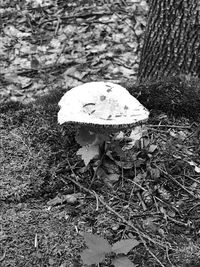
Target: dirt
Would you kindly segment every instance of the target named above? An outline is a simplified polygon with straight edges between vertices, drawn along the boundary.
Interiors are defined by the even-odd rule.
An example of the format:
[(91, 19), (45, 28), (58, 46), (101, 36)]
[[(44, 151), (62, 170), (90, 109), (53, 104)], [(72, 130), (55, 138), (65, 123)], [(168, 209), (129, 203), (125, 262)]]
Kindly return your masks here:
[[(44, 99), (36, 104), (26, 105), (14, 103), (2, 104), (0, 109), (1, 133), (1, 186), (0, 190), (1, 202), (1, 255), (0, 259), (2, 266), (84, 266), (80, 257), (80, 252), (86, 247), (81, 233), (85, 231), (95, 233), (107, 239), (111, 244), (122, 239), (135, 238), (142, 242), (128, 254), (129, 259), (140, 266), (160, 266), (158, 260), (165, 266), (199, 266), (200, 262), (199, 217), (199, 204), (200, 176), (189, 163), (192, 159), (198, 166), (200, 150), (198, 136), (195, 135), (196, 126), (186, 119), (177, 119), (161, 114), (153, 117), (147, 124), (148, 134), (144, 137), (145, 147), (138, 147), (132, 156), (131, 168), (120, 170), (120, 177), (118, 181), (109, 183), (97, 177), (92, 181), (93, 174), (91, 169), (83, 171), (83, 162), (76, 154), (78, 147), (74, 137), (77, 129), (72, 125), (66, 125), (62, 127), (57, 124), (57, 104), (49, 96), (46, 103)], [(74, 196), (75, 200), (67, 202), (65, 196)], [(108, 258), (101, 266), (111, 266)], [(104, 199), (104, 205), (98, 199)], [(151, 252), (157, 257), (154, 259)], [(137, 227), (137, 231), (132, 226)]]

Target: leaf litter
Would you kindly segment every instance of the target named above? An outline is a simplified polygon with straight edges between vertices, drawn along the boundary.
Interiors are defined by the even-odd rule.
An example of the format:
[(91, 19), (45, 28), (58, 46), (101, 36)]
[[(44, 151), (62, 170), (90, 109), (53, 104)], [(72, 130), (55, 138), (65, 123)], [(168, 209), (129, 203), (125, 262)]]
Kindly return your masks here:
[[(24, 1), (23, 5), (18, 1), (14, 1), (11, 9), (8, 4), (4, 3), (3, 7), (0, 11), (3, 17), (3, 21), (6, 25), (1, 36), (1, 50), (3, 75), (10, 74), (31, 79), (31, 83), (25, 91), (21, 87), (21, 82), (12, 81), (22, 92), (25, 96), (25, 100), (19, 97), (15, 99), (27, 102), (33, 101), (36, 91), (40, 96), (50, 89), (56, 88), (65, 85), (65, 89), (87, 81), (102, 79), (103, 75), (105, 79), (121, 81), (124, 77), (136, 79), (136, 73), (133, 69), (135, 64), (138, 64), (138, 46), (142, 44), (138, 42), (138, 38), (142, 40), (135, 32), (134, 28), (136, 25), (132, 18), (133, 14), (140, 22), (137, 22), (137, 28), (144, 23), (147, 10), (139, 10), (140, 3), (136, 4), (128, 3), (122, 3), (118, 8), (113, 2), (105, 3), (101, 1), (94, 3), (84, 3), (81, 7), (80, 11), (80, 0), (76, 4), (69, 2), (65, 4), (61, 1), (56, 2), (52, 1)], [(3, 102), (10, 97), (4, 85), (2, 97)], [(9, 25), (6, 20), (12, 12), (13, 19), (9, 19)], [(73, 70), (69, 77), (69, 69), (73, 66)], [(11, 92), (11, 96), (15, 96), (15, 90)], [(43, 85), (38, 88), (38, 84)]]

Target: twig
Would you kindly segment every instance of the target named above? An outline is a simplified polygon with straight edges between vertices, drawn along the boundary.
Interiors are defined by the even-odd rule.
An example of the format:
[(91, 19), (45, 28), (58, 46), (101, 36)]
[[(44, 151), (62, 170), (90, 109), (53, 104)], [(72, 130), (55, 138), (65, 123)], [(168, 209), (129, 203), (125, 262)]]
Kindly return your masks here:
[[(146, 241), (143, 239), (146, 239), (151, 242), (165, 248), (167, 246), (153, 239), (149, 236), (143, 233), (136, 227), (130, 222), (126, 220), (126, 219), (113, 209), (106, 203), (94, 192), (88, 189), (83, 186), (78, 182), (69, 177), (66, 177), (67, 179), (76, 185), (83, 190), (92, 195), (96, 198), (98, 198), (99, 202), (101, 202), (105, 207), (119, 218), (123, 221), (122, 222), (134, 229), (134, 230), (138, 235), (139, 237), (146, 249), (151, 255), (160, 265), (161, 267), (165, 267), (156, 256), (153, 252), (151, 252), (147, 246)], [(60, 179), (66, 184), (67, 182), (62, 178)], [(73, 170), (72, 168), (73, 175), (74, 174), (75, 174)]]
[(200, 181), (188, 175), (184, 174), (184, 176), (199, 184), (200, 184)]
[(55, 34), (56, 36), (57, 34), (59, 29), (60, 23), (60, 18), (58, 17), (56, 25)]
[[(66, 42), (65, 42), (62, 48), (55, 61), (54, 64), (55, 66), (58, 62), (58, 61), (60, 58), (66, 47), (68, 43)], [(58, 20), (58, 23), (60, 23), (60, 20)]]
[(6, 254), (6, 250), (5, 250), (3, 255), (0, 259), (0, 263), (1, 262), (5, 259)]
[[(64, 17), (64, 16), (59, 18), (61, 22), (72, 19), (82, 18), (85, 19), (96, 16), (99, 17), (107, 15), (113, 15), (113, 13), (107, 12), (91, 12), (83, 14), (79, 13), (75, 15), (69, 15)], [(42, 26), (46, 23), (50, 23), (53, 22), (58, 19), (56, 17), (51, 19), (46, 20), (39, 24), (39, 27), (44, 27)]]
[(190, 191), (179, 182), (171, 175), (169, 174), (157, 165), (154, 166), (158, 169), (164, 174), (168, 177), (178, 185), (185, 191), (194, 198), (197, 199), (199, 199), (200, 197), (198, 196), (196, 196)]
[[(188, 228), (189, 226), (187, 223), (184, 223), (180, 221), (178, 221), (169, 216), (167, 216), (167, 219), (172, 222), (180, 226)], [(190, 227), (190, 228), (191, 228), (192, 227)]]
[[(86, 188), (83, 186), (78, 182), (67, 176), (66, 178), (83, 190), (92, 195), (96, 198), (98, 197), (99, 201), (104, 205), (112, 212), (121, 219), (129, 224), (129, 222), (124, 219), (120, 214), (115, 211), (109, 206), (100, 198), (99, 197), (96, 193), (97, 192), (91, 191), (92, 190)], [(148, 236), (147, 236), (149, 240), (150, 241), (154, 243), (156, 242), (157, 243), (161, 245), (162, 247), (163, 245), (156, 241), (155, 241)], [(71, 170), (73, 174), (74, 178), (75, 177), (77, 176), (73, 170), (72, 167), (71, 169)], [(140, 235), (140, 233), (138, 229), (134, 226), (133, 225), (133, 229), (135, 227), (137, 233), (138, 231)], [(66, 185), (66, 181), (62, 178), (61, 179)], [(69, 164), (70, 168), (71, 166)]]
[(144, 211), (148, 210), (147, 209), (147, 208), (139, 192), (136, 193), (140, 201)]

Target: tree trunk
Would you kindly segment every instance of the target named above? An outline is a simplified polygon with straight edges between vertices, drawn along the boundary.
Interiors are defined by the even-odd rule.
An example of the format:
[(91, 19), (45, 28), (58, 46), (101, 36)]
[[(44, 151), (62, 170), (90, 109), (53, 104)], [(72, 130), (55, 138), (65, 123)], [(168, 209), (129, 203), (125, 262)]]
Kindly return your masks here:
[(200, 0), (150, 0), (150, 7), (148, 20), (141, 57), (138, 76), (138, 81), (143, 82), (149, 80), (157, 80), (165, 76), (188, 75), (196, 77), (200, 77)]

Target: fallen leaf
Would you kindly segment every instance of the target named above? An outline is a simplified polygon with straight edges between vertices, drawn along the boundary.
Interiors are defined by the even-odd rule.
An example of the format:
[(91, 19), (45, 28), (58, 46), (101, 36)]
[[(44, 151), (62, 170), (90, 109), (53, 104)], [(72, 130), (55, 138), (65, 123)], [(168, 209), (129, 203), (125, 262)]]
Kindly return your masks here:
[(113, 252), (117, 254), (126, 254), (133, 248), (139, 245), (141, 243), (135, 239), (125, 239), (127, 240), (122, 240), (117, 242), (113, 244), (112, 249)]
[(4, 30), (5, 35), (7, 35), (11, 37), (16, 37), (18, 38), (27, 37), (31, 35), (31, 33), (22, 32), (20, 31), (12, 25), (9, 25), (5, 27)]
[(155, 180), (159, 178), (160, 176), (160, 170), (156, 168), (151, 168), (150, 166), (150, 172), (151, 178)]
[(157, 224), (155, 222), (156, 219), (155, 219), (151, 217), (148, 218), (144, 220), (143, 221), (143, 225), (144, 229), (145, 229), (154, 233), (155, 233), (157, 232), (159, 228)]
[(119, 257), (121, 258), (117, 258), (112, 261), (112, 264), (116, 267), (136, 267), (136, 265), (130, 261), (127, 257)]
[(51, 206), (60, 205), (58, 204), (63, 204), (65, 202), (72, 204), (75, 204), (73, 203), (77, 202), (79, 195), (77, 194), (66, 194), (68, 195), (56, 196), (56, 197), (52, 199), (47, 202), (47, 205)]
[(80, 155), (84, 162), (86, 166), (90, 163), (89, 162), (97, 156), (99, 155), (99, 146), (91, 145), (86, 145), (88, 146), (84, 146), (78, 150), (76, 154), (79, 155)]
[(157, 148), (157, 145), (152, 145), (154, 144), (150, 145), (148, 151), (149, 153), (153, 153)]
[(97, 170), (96, 174), (98, 178), (99, 179), (103, 180), (107, 186), (112, 187), (112, 184), (119, 180), (120, 175), (116, 173), (110, 174), (109, 174), (101, 167), (100, 166)]
[(200, 173), (200, 167), (193, 161), (188, 162), (190, 161), (187, 162), (192, 166), (194, 166), (195, 172)]

